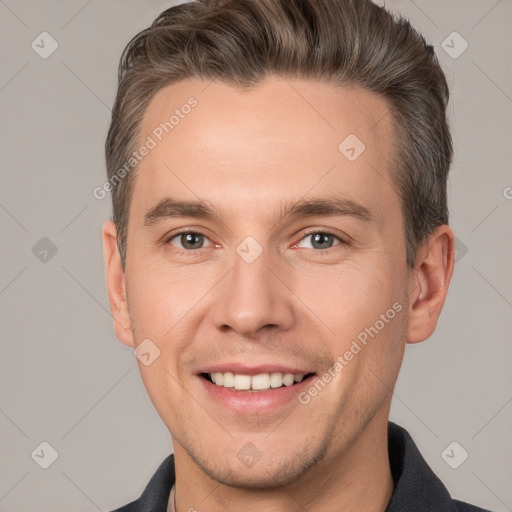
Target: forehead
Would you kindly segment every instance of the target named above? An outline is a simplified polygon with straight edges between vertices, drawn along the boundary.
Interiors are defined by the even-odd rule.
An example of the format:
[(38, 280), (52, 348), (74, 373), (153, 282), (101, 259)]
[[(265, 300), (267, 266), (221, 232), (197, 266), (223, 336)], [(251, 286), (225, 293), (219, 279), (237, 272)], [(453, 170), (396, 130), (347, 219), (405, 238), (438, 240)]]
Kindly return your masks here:
[(398, 199), (390, 174), (390, 167), (393, 138), (389, 105), (383, 97), (358, 87), (339, 87), (325, 82), (286, 79), (271, 77), (252, 89), (238, 89), (224, 83), (191, 79), (178, 82), (160, 90), (151, 101), (141, 123), (139, 147), (150, 142), (152, 149), (140, 160), (132, 202), (136, 209), (146, 209), (169, 194), (194, 199), (201, 198), (232, 211), (268, 209), (270, 201), (292, 201), (306, 195), (341, 192), (345, 197), (371, 205), (376, 213)]

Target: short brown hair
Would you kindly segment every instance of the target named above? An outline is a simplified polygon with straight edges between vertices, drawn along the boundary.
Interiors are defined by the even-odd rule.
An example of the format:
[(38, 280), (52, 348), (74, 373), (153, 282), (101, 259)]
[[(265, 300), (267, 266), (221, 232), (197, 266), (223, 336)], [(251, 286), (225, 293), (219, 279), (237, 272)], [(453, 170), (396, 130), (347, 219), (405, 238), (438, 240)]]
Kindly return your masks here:
[(164, 86), (188, 78), (221, 81), (237, 87), (254, 87), (270, 74), (285, 77), (323, 80), (338, 85), (357, 85), (381, 95), (389, 101), (395, 135), (392, 180), (402, 202), (408, 268), (414, 267), (418, 247), (425, 242), (436, 226), (448, 224), (447, 179), (453, 153), (452, 141), (446, 118), (446, 107), (449, 96), (448, 86), (433, 49), (405, 18), (392, 14), (368, 0), (196, 0), (169, 8), (158, 16), (150, 27), (137, 34), (125, 48), (119, 65), (119, 85), (105, 148), (108, 177), (112, 184), (113, 218), (118, 230), (118, 245), (123, 266), (126, 262), (128, 213), (136, 174), (128, 173), (124, 179), (115, 181), (116, 171), (128, 160), (136, 145), (143, 115), (152, 98)]

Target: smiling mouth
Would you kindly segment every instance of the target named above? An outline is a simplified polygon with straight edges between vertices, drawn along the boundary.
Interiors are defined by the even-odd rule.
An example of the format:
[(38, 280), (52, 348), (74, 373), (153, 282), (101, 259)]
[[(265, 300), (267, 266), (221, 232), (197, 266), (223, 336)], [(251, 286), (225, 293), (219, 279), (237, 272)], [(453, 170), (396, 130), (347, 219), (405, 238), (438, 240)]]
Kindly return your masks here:
[(281, 373), (277, 372), (271, 373), (265, 373), (254, 375), (237, 374), (230, 372), (217, 372), (213, 373), (202, 373), (199, 375), (211, 383), (219, 387), (229, 388), (235, 391), (265, 391), (293, 386), (301, 382), (314, 376), (314, 373), (303, 374)]

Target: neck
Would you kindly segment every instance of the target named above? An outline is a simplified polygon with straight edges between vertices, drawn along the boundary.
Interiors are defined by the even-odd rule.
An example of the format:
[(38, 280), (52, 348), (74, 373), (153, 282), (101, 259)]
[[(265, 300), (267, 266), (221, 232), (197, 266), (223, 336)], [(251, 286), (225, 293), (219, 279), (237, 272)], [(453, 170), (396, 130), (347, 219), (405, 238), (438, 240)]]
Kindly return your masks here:
[(264, 510), (269, 511), (294, 512), (298, 509), (314, 512), (384, 512), (391, 498), (394, 486), (389, 462), (387, 436), (387, 416), (378, 418), (378, 413), (361, 433), (340, 453), (328, 456), (307, 471), (300, 479), (280, 488), (259, 490), (235, 488), (216, 482), (203, 473), (178, 443), (174, 444), (176, 475), (176, 512), (206, 509), (211, 512), (218, 512), (228, 510), (243, 510), (249, 512)]

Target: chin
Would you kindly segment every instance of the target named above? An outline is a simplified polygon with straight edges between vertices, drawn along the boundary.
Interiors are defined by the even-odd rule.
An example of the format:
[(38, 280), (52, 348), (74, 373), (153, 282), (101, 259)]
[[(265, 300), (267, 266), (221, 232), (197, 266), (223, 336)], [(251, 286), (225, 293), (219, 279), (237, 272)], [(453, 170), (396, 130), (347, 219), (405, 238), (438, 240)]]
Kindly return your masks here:
[(324, 446), (320, 449), (299, 452), (291, 456), (288, 454), (280, 456), (272, 453), (269, 457), (262, 457), (257, 461), (247, 465), (237, 459), (235, 463), (232, 463), (233, 457), (229, 455), (229, 461), (220, 461), (220, 463), (211, 464), (212, 459), (204, 460), (195, 456), (195, 454), (189, 453), (191, 457), (204, 473), (217, 482), (231, 487), (258, 490), (276, 489), (298, 481), (314, 466), (324, 458), (328, 447)]

